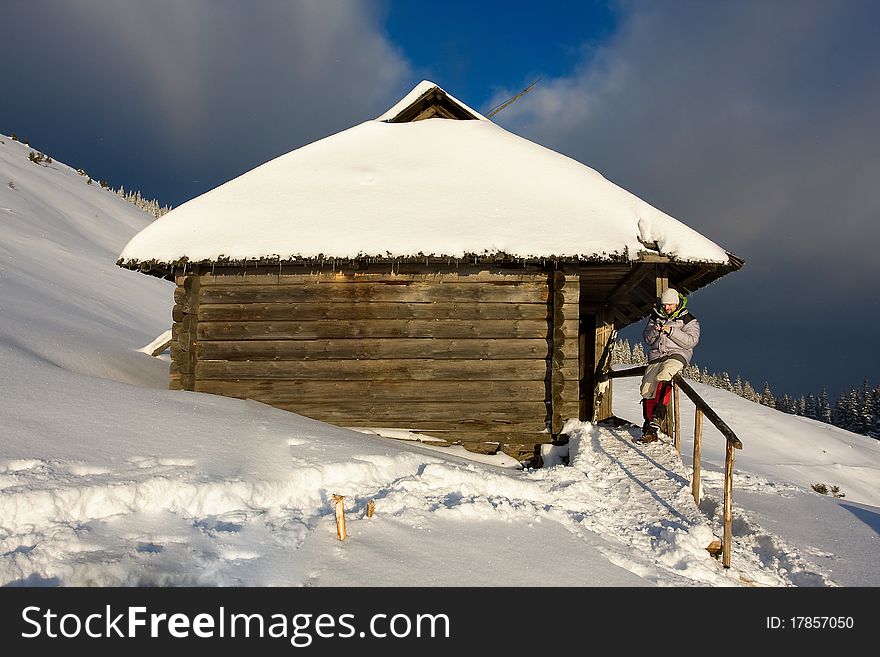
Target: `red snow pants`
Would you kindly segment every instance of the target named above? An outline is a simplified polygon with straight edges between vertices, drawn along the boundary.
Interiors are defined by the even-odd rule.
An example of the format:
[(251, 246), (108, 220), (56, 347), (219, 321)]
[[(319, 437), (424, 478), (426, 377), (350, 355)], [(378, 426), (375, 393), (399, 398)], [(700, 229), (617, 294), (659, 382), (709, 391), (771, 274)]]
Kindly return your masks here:
[(671, 382), (663, 381), (658, 382), (656, 393), (653, 398), (643, 400), (643, 410), (644, 418), (647, 422), (653, 419), (663, 420), (666, 416), (666, 411), (670, 401), (673, 387)]

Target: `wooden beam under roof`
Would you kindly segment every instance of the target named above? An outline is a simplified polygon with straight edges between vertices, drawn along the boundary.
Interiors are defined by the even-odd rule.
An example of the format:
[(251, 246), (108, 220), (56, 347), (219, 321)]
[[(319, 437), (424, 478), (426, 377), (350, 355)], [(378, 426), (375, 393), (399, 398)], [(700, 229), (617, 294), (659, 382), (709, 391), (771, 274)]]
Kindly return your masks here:
[[(454, 101), (442, 90), (438, 87), (433, 87), (425, 92), (388, 122), (395, 123), (412, 122), (418, 120), (435, 117), (463, 120), (475, 120), (479, 118)], [(434, 109), (433, 113), (428, 111)]]
[(620, 282), (616, 287), (609, 292), (603, 302), (610, 304), (616, 299), (626, 295), (643, 281), (646, 276), (654, 271), (653, 266), (648, 264), (639, 264), (628, 274)]

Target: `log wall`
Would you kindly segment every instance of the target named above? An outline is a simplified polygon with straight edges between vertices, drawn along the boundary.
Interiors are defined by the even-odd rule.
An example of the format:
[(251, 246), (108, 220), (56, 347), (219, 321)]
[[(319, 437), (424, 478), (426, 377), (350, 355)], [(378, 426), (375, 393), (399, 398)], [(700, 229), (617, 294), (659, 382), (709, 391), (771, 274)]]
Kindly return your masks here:
[(513, 274), (493, 273), (388, 274), (378, 273), (194, 273), (177, 278), (171, 387), (253, 399), (341, 426), (404, 428), (461, 443), (472, 450), (490, 452), (498, 448), (521, 459), (533, 454), (537, 444), (549, 442), (569, 417), (578, 417), (579, 381), (578, 341), (580, 288), (577, 276), (551, 272)]

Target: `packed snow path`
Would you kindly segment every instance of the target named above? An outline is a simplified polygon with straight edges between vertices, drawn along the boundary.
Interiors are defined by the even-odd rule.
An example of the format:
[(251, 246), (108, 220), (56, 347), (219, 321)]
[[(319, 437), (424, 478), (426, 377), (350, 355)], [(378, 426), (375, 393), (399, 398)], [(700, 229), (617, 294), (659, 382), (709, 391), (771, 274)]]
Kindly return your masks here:
[[(691, 498), (689, 476), (670, 443), (634, 444), (632, 430), (569, 421), (568, 464), (523, 471), (451, 458), (418, 445), (399, 451), (397, 442), (364, 435), (365, 453), (319, 462), (314, 454), (324, 451), (320, 441), (289, 440), (290, 466), (287, 478), (267, 482), (229, 476), (222, 480), (207, 480), (188, 459), (132, 458), (125, 468), (108, 469), (81, 462), (9, 461), (0, 464), (0, 585), (251, 585), (320, 585), (406, 586), (448, 583), (447, 555), (433, 557), (452, 531), (461, 537), (461, 585), (467, 585), (476, 572), (496, 572), (496, 585), (514, 585), (521, 569), (542, 567), (518, 560), (524, 539), (546, 546), (547, 560), (565, 560), (571, 568), (548, 570), (548, 586), (614, 586), (792, 585), (791, 571), (800, 573), (802, 583), (826, 583), (764, 533), (755, 537), (761, 549), (739, 539), (733, 550), (733, 568), (725, 569), (705, 549), (719, 532)], [(349, 539), (337, 541), (331, 497), (334, 493), (345, 494)], [(375, 499), (376, 514), (366, 518), (366, 504)], [(383, 441), (396, 449), (376, 453)], [(387, 545), (406, 546), (390, 554)]]

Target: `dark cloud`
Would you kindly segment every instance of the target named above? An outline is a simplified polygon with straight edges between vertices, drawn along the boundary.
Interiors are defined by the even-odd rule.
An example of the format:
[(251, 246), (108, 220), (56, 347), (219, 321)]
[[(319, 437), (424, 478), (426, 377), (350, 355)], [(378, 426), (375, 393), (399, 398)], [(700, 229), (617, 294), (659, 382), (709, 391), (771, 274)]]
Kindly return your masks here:
[[(880, 383), (880, 360), (873, 333), (880, 320), (874, 250), (880, 237), (880, 166), (875, 125), (880, 114), (880, 3), (866, 1), (755, 0), (626, 2), (617, 5), (612, 36), (584, 45), (580, 66), (565, 78), (531, 67), (517, 86), (501, 91), (481, 109), (488, 110), (544, 74), (536, 89), (495, 117), (515, 132), (576, 158), (747, 260), (746, 268), (693, 295), (705, 329), (698, 359), (709, 367), (742, 374), (758, 385), (766, 377), (779, 392), (804, 393), (828, 383), (833, 390), (869, 378)], [(419, 81), (406, 57), (386, 36), (383, 22), (392, 3), (351, 0), (242, 2), (231, 0), (14, 0), (4, 3), (0, 57), (5, 64), (0, 107), (0, 132), (16, 132), (55, 158), (174, 206), (285, 152), (378, 115)], [(417, 62), (421, 70), (456, 66), (455, 56)], [(431, 24), (416, 31), (410, 23), (406, 43), (430, 41)], [(503, 47), (490, 62), (507, 61)]]
[[(876, 37), (880, 6), (876, 2), (738, 1), (724, 2), (625, 2), (619, 6), (619, 29), (610, 42), (585, 49), (581, 67), (568, 77), (543, 80), (535, 90), (498, 116), (497, 120), (516, 132), (576, 158), (747, 260), (746, 268), (695, 295), (695, 306), (706, 314), (707, 331), (701, 357), (711, 367), (766, 378), (783, 391), (803, 393), (829, 382), (834, 389), (880, 375), (880, 358), (872, 347), (878, 321), (876, 245), (880, 240), (880, 161), (877, 148), (877, 118), (880, 114), (880, 41)], [(498, 93), (498, 102), (515, 90)]]
[(30, 0), (4, 6), (4, 35), (0, 45), (3, 61), (16, 63), (7, 69), (4, 88), (12, 91), (0, 110), (0, 130), (24, 133), (58, 158), (68, 142), (70, 153), (90, 153), (114, 184), (126, 183), (173, 191), (175, 205), (279, 154), (378, 115), (413, 84), (405, 58), (384, 38), (375, 5), (351, 0), (323, 2), (268, 0), (256, 4), (229, 0), (63, 1)]

